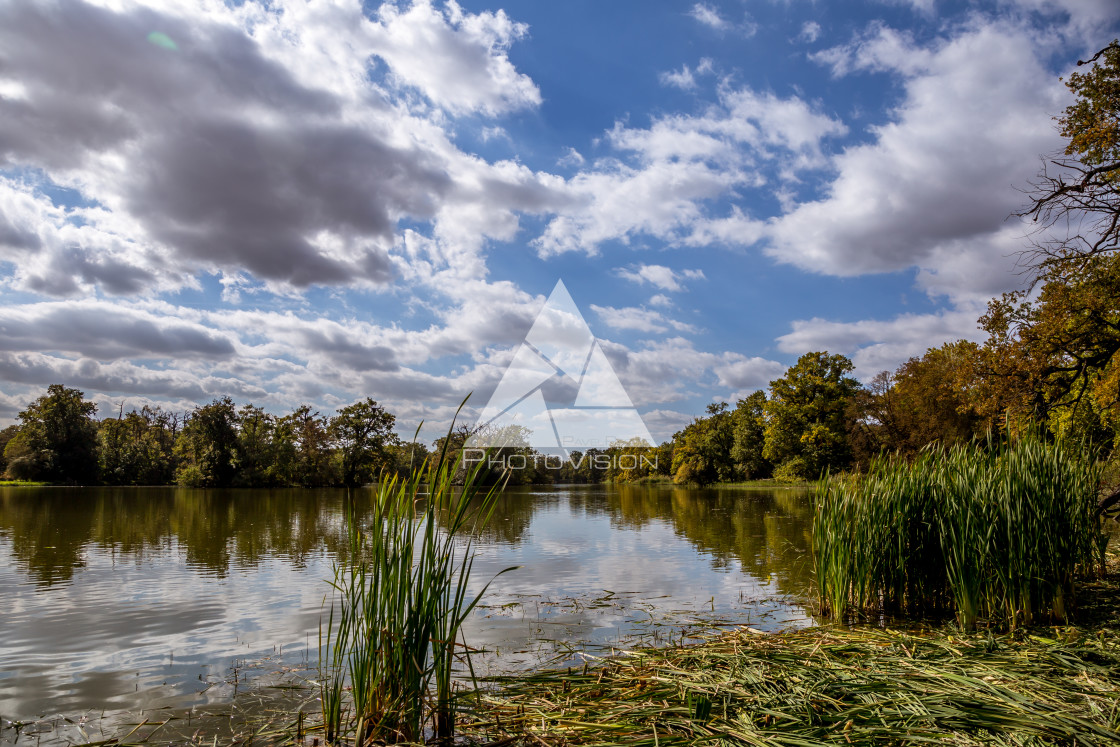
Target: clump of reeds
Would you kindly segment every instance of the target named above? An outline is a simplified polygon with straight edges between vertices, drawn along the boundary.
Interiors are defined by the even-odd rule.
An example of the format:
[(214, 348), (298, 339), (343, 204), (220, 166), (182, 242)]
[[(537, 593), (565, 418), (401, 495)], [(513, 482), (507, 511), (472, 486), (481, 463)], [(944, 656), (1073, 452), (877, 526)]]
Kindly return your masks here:
[(914, 634), (877, 628), (819, 629), (770, 635), (741, 630), (699, 645), (640, 651), (591, 669), (543, 672), (493, 679), (499, 687), (485, 699), (484, 718), (463, 730), (484, 734), (491, 744), (561, 747), (565, 745), (655, 747), (699, 744), (760, 746), (949, 744), (960, 745), (1112, 745), (1120, 743), (1120, 642), (1113, 629), (1087, 633), (1065, 628), (1051, 639), (1015, 634)]
[(980, 616), (1012, 625), (1031, 622), (1041, 613), (1064, 619), (1075, 576), (1096, 567), (1100, 529), (1095, 513), (1100, 474), (1092, 460), (1066, 445), (1026, 436), (1005, 444), (930, 448), (911, 464), (894, 456), (877, 459), (863, 476), (824, 480), (817, 486), (813, 533), (815, 564), (822, 611), (841, 619), (851, 611), (924, 613), (934, 608), (953, 609), (961, 625), (972, 628)]
[(320, 635), (321, 700), (326, 741), (333, 744), (344, 737), (356, 747), (372, 744), (422, 741), (426, 734), (441, 738), (452, 737), (457, 709), (452, 684), (457, 645), (466, 650), (459, 638), (461, 626), (484, 592), (469, 597), (468, 586), (473, 561), (472, 534), (490, 518), (500, 487), (481, 488), (478, 484), (479, 469), (467, 470), (461, 486), (453, 483), (459, 465), (445, 448), (436, 459), (415, 469), (407, 479), (392, 478), (377, 485), (370, 526), (362, 527), (353, 506), (348, 506), (349, 557), (336, 562), (330, 610)]

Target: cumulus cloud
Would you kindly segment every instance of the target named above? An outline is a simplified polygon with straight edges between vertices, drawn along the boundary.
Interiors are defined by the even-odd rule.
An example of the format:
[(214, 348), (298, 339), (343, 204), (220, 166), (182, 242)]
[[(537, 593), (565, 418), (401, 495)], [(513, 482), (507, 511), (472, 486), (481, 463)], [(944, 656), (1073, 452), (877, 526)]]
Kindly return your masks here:
[[(189, 285), (197, 272), (246, 272), (279, 288), (360, 283), (383, 286), (399, 274), (398, 223), (403, 219), (432, 222), (437, 240), (455, 243), (458, 230), (470, 231), (469, 252), (488, 236), (509, 237), (518, 223), (512, 211), (538, 208), (550, 201), (548, 181), (515, 164), (490, 164), (456, 150), (431, 110), (371, 81), (363, 65), (374, 54), (387, 62), (391, 83), (422, 91), (428, 100), (453, 112), (496, 113), (539, 103), (539, 91), (510, 64), (505, 50), (526, 31), (503, 13), (468, 14), (452, 2), (438, 10), (421, 0), (405, 11), (385, 5), (376, 20), (363, 16), (357, 0), (325, 5), (298, 0), (233, 7), (209, 3), (108, 8), (77, 0), (32, 4), (0, 1), (0, 78), (20, 82), (22, 95), (0, 97), (0, 169), (32, 175), (0, 184), (6, 198), (0, 220), (0, 253), (20, 256), (12, 285), (54, 295), (70, 295), (100, 288), (119, 295)], [(62, 187), (82, 198), (64, 208), (50, 197)]]
[(419, 88), (433, 102), (453, 112), (479, 111), (492, 115), (522, 108), (535, 107), (541, 103), (541, 92), (529, 77), (518, 72), (508, 58), (507, 51), (513, 42), (528, 35), (528, 25), (512, 21), (504, 11), (468, 14), (453, 0), (449, 0), (441, 11), (426, 0), (415, 0), (405, 12), (391, 3), (382, 4), (378, 12), (378, 23), (370, 27), (371, 50), (388, 63), (394, 77), (402, 83)]
[(663, 290), (672, 291), (679, 291), (683, 289), (682, 280), (691, 279), (704, 279), (704, 273), (698, 269), (683, 269), (678, 271), (666, 266), (660, 265), (637, 264), (627, 268), (619, 268), (615, 271), (619, 276), (636, 283), (642, 284), (647, 283)]
[[(1061, 85), (1040, 63), (1038, 49), (1047, 42), (1022, 27), (979, 19), (960, 34), (923, 47), (904, 34), (875, 26), (867, 36), (823, 56), (838, 75), (861, 71), (884, 71), (901, 77), (905, 95), (888, 123), (871, 129), (874, 141), (848, 148), (834, 158), (837, 175), (823, 198), (799, 204), (768, 226), (770, 256), (808, 270), (844, 276), (921, 267), (921, 283), (952, 275), (956, 293), (987, 292), (1009, 281), (1010, 260), (991, 251), (995, 245), (1010, 250), (1008, 235), (1023, 228), (1004, 222), (1025, 198), (1013, 185), (1025, 185), (1037, 169), (1037, 154), (1055, 150), (1059, 143), (1050, 118), (1065, 102)], [(979, 255), (988, 259), (970, 262), (969, 273), (955, 269), (955, 263)], [(946, 284), (933, 282), (930, 291), (947, 290)]]
[(720, 363), (713, 367), (720, 386), (741, 392), (748, 392), (768, 388), (771, 381), (780, 377), (787, 368), (778, 362), (758, 357), (748, 357), (737, 354), (726, 354)]
[(865, 381), (883, 370), (893, 370), (910, 357), (923, 355), (929, 347), (937, 347), (943, 342), (961, 339), (979, 341), (984, 338), (976, 323), (980, 311), (976, 309), (964, 309), (925, 314), (904, 314), (889, 320), (862, 320), (854, 322), (839, 322), (818, 318), (793, 321), (791, 332), (777, 338), (778, 347), (782, 352), (799, 355), (811, 351), (826, 351), (848, 355), (856, 366), (856, 374)]
[(692, 342), (680, 336), (649, 341), (633, 350), (614, 342), (601, 342), (602, 348), (635, 403), (650, 405), (672, 403), (703, 393), (709, 398), (713, 387), (724, 387), (728, 392), (727, 399), (745, 396), (755, 389), (765, 387), (785, 370), (785, 366), (778, 362), (731, 352), (715, 353), (697, 350)]
[(662, 313), (653, 310), (634, 307), (605, 307), (592, 304), (591, 308), (599, 317), (601, 321), (609, 327), (616, 330), (635, 330), (641, 332), (663, 332), (670, 328), (680, 332), (696, 332), (695, 326), (668, 317)]
[(655, 119), (649, 128), (632, 128), (619, 123), (607, 133), (607, 141), (619, 152), (631, 157), (603, 159), (571, 179), (562, 188), (572, 203), (560, 209), (534, 243), (542, 257), (575, 250), (593, 254), (609, 239), (629, 242), (644, 235), (672, 243), (696, 243), (700, 234), (716, 235), (721, 217), (708, 215), (704, 205), (737, 189), (765, 185), (767, 170), (779, 179), (791, 179), (804, 170), (821, 168), (828, 163), (822, 151), (822, 141), (845, 134), (847, 126), (803, 98), (722, 85), (718, 104), (699, 115), (669, 115)]

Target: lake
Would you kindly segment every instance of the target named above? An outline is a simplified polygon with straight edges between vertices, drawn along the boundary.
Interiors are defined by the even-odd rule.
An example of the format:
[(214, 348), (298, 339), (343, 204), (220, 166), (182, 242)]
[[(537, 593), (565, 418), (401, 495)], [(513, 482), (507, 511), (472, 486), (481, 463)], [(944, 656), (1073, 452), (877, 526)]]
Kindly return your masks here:
[[(174, 488), (0, 488), (0, 719), (20, 721), (157, 708), (185, 708), (227, 701), (257, 676), (305, 670), (317, 657), (320, 614), (336, 554), (345, 549), (344, 490), (209, 490)], [(473, 580), (477, 589), (505, 566), (521, 567), (496, 579), (465, 629), (468, 643), (486, 652), (474, 659), (480, 673), (500, 673), (546, 664), (570, 664), (623, 647), (668, 642), (720, 624), (746, 624), (765, 631), (813, 624), (802, 602), (811, 589), (810, 500), (806, 491), (625, 486), (554, 486), (507, 490), (479, 542)], [(368, 506), (371, 490), (355, 493), (358, 506)]]

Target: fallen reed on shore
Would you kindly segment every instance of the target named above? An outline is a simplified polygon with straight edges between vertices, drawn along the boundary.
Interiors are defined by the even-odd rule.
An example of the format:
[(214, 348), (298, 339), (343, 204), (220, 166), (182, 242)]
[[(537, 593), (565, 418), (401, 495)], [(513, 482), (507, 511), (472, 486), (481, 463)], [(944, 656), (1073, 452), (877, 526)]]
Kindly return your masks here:
[(875, 744), (1032, 745), (1050, 744), (1109, 745), (1120, 743), (1120, 635), (1114, 630), (1053, 629), (1052, 636), (969, 634), (833, 627), (770, 635), (740, 629), (701, 645), (639, 651), (592, 668), (494, 679), (480, 720), (463, 728), (484, 743), (546, 747), (626, 745), (642, 747), (677, 745), (727, 745), (782, 746)]

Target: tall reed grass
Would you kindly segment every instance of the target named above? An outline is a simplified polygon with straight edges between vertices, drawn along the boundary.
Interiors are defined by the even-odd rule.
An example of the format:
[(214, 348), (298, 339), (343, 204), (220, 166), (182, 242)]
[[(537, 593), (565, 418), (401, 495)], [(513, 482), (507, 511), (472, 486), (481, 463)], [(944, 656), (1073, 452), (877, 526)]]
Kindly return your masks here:
[(320, 688), (326, 741), (334, 744), (344, 739), (355, 746), (422, 741), (427, 737), (448, 738), (453, 735), (457, 705), (453, 681), (458, 646), (467, 651), (460, 639), (462, 625), (489, 585), (471, 597), (468, 588), (474, 558), (472, 534), (490, 518), (500, 487), (480, 488), (478, 467), (467, 471), (461, 487), (453, 483), (459, 465), (445, 447), (435, 460), (416, 468), (407, 479), (391, 479), (377, 485), (370, 524), (363, 527), (353, 503), (346, 507), (350, 557), (336, 562), (329, 611), (320, 631)]
[(851, 612), (923, 613), (953, 609), (961, 625), (971, 629), (982, 616), (1011, 626), (1029, 623), (1041, 614), (1064, 619), (1076, 575), (1095, 569), (1102, 526), (1094, 514), (1101, 475), (1093, 460), (1064, 443), (1046, 443), (1034, 436), (1024, 436), (1009, 443), (930, 448), (911, 464), (894, 456), (876, 460), (864, 476), (823, 479), (816, 488), (816, 516), (813, 528), (814, 559), (822, 612), (841, 619)]

